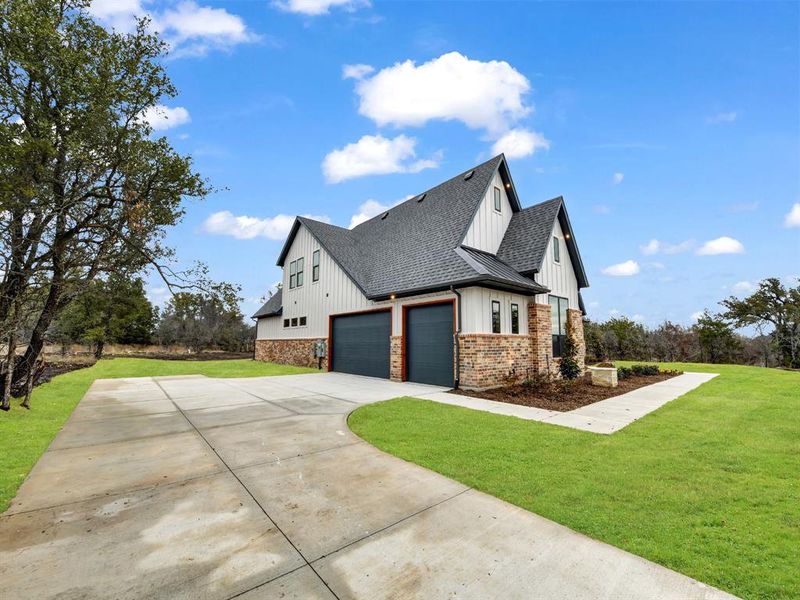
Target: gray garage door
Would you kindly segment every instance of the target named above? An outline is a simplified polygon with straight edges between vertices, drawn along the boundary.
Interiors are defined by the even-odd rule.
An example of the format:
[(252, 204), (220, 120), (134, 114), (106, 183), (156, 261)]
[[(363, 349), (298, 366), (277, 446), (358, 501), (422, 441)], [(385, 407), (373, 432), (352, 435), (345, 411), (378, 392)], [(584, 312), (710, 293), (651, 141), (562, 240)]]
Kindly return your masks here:
[(332, 370), (341, 372), (375, 377), (388, 378), (390, 373), (390, 351), (391, 317), (389, 312), (375, 312), (334, 318), (332, 326)]
[(449, 303), (409, 308), (406, 313), (405, 327), (406, 343), (406, 379), (410, 381), (451, 387), (454, 381), (453, 334), (453, 305)]

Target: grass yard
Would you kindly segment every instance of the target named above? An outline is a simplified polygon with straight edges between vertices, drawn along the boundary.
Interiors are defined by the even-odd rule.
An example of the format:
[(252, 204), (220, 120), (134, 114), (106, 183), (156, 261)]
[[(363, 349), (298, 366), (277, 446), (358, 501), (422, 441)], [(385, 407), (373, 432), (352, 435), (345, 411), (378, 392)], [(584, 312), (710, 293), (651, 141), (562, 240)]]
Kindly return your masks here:
[(241, 377), (295, 374), (317, 371), (312, 369), (266, 363), (249, 360), (186, 361), (127, 358), (116, 358), (97, 362), (94, 366), (55, 377), (52, 381), (36, 388), (32, 394), (30, 412), (18, 407), (19, 400), (12, 400), (12, 410), (6, 413), (0, 412), (0, 439), (3, 443), (0, 465), (0, 514), (7, 508), (17, 489), (95, 379), (108, 378), (201, 374), (211, 377)]
[(800, 598), (800, 373), (725, 365), (670, 364), (662, 366), (687, 371), (719, 372), (719, 377), (612, 435), (606, 436), (409, 398), (401, 398), (359, 408), (348, 420), (353, 431), (379, 448), (638, 555), (745, 598)]

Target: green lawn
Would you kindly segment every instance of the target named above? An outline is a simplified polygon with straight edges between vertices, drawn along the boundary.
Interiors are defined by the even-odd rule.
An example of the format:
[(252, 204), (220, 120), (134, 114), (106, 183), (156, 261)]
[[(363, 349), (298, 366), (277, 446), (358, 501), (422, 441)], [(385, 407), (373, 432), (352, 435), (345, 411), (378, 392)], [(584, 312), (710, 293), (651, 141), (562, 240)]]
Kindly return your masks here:
[(258, 362), (251, 360), (181, 361), (125, 358), (98, 361), (94, 366), (58, 376), (48, 383), (38, 387), (33, 392), (30, 412), (18, 407), (19, 401), (14, 400), (12, 410), (7, 413), (0, 412), (0, 438), (2, 442), (0, 466), (0, 514), (4, 511), (15, 494), (17, 489), (94, 380), (101, 378), (140, 377), (144, 376), (201, 374), (211, 377), (239, 377), (296, 374), (317, 371), (312, 369)]
[(349, 423), (354, 432), (380, 448), (589, 535), (745, 598), (800, 598), (800, 373), (747, 367), (679, 364), (665, 366), (690, 371), (719, 372), (719, 377), (609, 437), (410, 398), (402, 398), (362, 407), (350, 416)]

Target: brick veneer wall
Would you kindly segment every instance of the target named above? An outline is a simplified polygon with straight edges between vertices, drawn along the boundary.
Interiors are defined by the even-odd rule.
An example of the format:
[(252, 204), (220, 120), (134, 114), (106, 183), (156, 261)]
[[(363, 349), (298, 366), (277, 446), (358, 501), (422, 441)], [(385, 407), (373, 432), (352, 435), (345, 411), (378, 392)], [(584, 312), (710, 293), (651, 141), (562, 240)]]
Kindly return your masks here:
[[(299, 339), (256, 339), (255, 344), (255, 360), (309, 367), (318, 367), (318, 359), (314, 357), (314, 345), (321, 338), (303, 338)], [(327, 369), (327, 360), (323, 358), (323, 369)]]
[(559, 360), (552, 357), (552, 333), (551, 308), (549, 304), (543, 304), (529, 303), (528, 308), (528, 329), (532, 344), (532, 361), (534, 370), (539, 373), (546, 373), (549, 367), (550, 373), (554, 375), (558, 373)]
[(467, 388), (484, 388), (501, 386), (508, 383), (521, 381), (532, 374), (531, 347), (531, 337), (524, 335), (485, 334), (461, 334), (459, 338), (460, 346), (460, 386)]
[(568, 330), (574, 339), (577, 347), (577, 354), (576, 359), (582, 371), (585, 370), (585, 365), (586, 347), (584, 335), (583, 320), (583, 316), (580, 310), (574, 309), (567, 309)]
[(394, 381), (402, 381), (402, 363), (403, 359), (402, 354), (402, 336), (391, 336), (390, 345), (390, 379)]

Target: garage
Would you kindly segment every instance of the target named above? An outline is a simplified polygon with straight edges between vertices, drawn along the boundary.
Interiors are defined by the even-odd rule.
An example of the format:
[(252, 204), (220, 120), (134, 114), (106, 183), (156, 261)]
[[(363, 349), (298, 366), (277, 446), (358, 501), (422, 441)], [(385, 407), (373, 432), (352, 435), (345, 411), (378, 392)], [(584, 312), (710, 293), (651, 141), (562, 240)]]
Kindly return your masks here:
[(333, 317), (331, 327), (331, 370), (339, 372), (382, 378), (389, 378), (390, 368), (391, 312), (381, 311)]
[(452, 302), (407, 307), (404, 314), (405, 334), (405, 376), (408, 381), (452, 387), (454, 383), (454, 361), (453, 348), (454, 320), (454, 306)]

